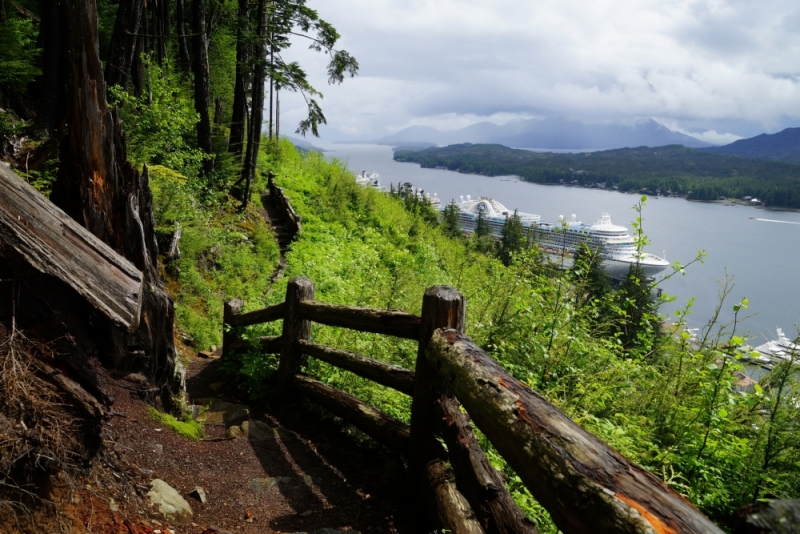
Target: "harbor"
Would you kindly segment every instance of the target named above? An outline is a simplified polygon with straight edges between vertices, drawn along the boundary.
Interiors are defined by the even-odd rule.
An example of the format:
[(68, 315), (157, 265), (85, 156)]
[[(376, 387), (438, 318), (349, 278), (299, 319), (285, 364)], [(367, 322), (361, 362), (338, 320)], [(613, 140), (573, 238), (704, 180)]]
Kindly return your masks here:
[[(663, 197), (656, 201), (649, 199), (643, 210), (643, 229), (650, 242), (646, 250), (672, 263), (677, 260), (685, 265), (693, 260), (702, 249), (708, 256), (658, 285), (665, 293), (675, 296), (675, 301), (663, 304), (660, 311), (669, 318), (675, 310), (683, 309), (691, 296), (696, 298), (687, 321), (691, 328), (703, 328), (715, 312), (721, 282), (727, 276), (732, 277), (733, 290), (719, 313), (723, 324), (733, 320), (732, 306), (744, 298), (749, 299), (749, 308), (740, 314), (739, 332), (746, 332), (750, 338), (774, 337), (775, 327), (782, 327), (789, 338), (794, 337), (796, 323), (800, 322), (800, 271), (793, 267), (800, 264), (800, 249), (790, 245), (800, 238), (798, 225), (784, 222), (800, 223), (800, 212), (772, 212), (767, 214), (764, 209), (742, 205), (726, 206), (720, 203), (689, 202), (681, 198)], [(615, 222), (630, 228), (637, 215), (633, 208), (640, 196), (596, 189), (538, 185), (520, 181), (514, 176), (493, 178), (477, 175), (467, 175), (445, 170), (420, 168), (417, 164), (393, 162), (391, 147), (375, 145), (324, 144), (326, 156), (337, 158), (354, 170), (373, 169), (380, 171), (384, 184), (408, 182), (427, 191), (436, 192), (444, 204), (468, 192), (475, 197), (486, 196), (498, 199), (509, 208), (539, 214), (543, 220), (557, 220), (558, 215), (575, 213), (580, 219), (597, 220), (605, 210)], [(748, 217), (770, 219), (781, 223), (753, 220)], [(673, 269), (667, 268), (661, 275), (669, 274)]]

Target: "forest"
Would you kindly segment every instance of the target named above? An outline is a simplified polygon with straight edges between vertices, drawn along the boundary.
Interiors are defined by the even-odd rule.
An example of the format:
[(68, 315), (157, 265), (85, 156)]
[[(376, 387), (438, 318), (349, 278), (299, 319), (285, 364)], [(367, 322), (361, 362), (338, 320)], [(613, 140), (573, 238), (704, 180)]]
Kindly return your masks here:
[(729, 198), (738, 199), (748, 196), (762, 200), (766, 206), (800, 209), (800, 165), (712, 153), (676, 145), (653, 148), (643, 147), (580, 153), (567, 153), (535, 152), (496, 145), (463, 144), (420, 150), (396, 150), (394, 157), (397, 161), (414, 162), (428, 168), (444, 168), (458, 172), (482, 174), (489, 176), (516, 175), (527, 181), (547, 184), (576, 183), (586, 187), (599, 183), (608, 188), (637, 192), (644, 189), (666, 195), (683, 196), (690, 200), (709, 201)]
[[(731, 280), (721, 280), (718, 307), (734, 308), (737, 320), (723, 325), (713, 315), (696, 338), (684, 329), (692, 301), (668, 319), (658, 314), (658, 304), (672, 297), (656, 292), (658, 284), (634, 275), (613, 289), (592, 250), (584, 250), (566, 272), (547, 259), (510, 216), (499, 242), (480, 230), (467, 238), (458, 228), (452, 207), (442, 213), (412, 195), (388, 194), (358, 186), (347, 166), (316, 153), (299, 153), (280, 132), (315, 133), (325, 118), (318, 89), (311, 86), (301, 65), (283, 62), (280, 54), (298, 38), (329, 58), (327, 77), (335, 85), (358, 73), (357, 59), (337, 48), (338, 32), (303, 0), (150, 0), (61, 0), (45, 6), (33, 0), (0, 0), (0, 156), (23, 178), (144, 272), (151, 286), (142, 311), (152, 328), (134, 336), (113, 337), (127, 355), (144, 353), (142, 360), (105, 358), (104, 364), (144, 373), (156, 392), (149, 400), (164, 410), (191, 420), (172, 400), (181, 394), (170, 373), (190, 353), (221, 344), (223, 302), (241, 297), (249, 311), (282, 301), (289, 276), (304, 275), (316, 282), (318, 301), (401, 310), (419, 314), (424, 288), (441, 283), (458, 288), (467, 299), (467, 334), (515, 377), (564, 411), (569, 417), (678, 491), (723, 528), (730, 528), (739, 507), (759, 500), (800, 497), (800, 443), (797, 439), (798, 355), (794, 353), (749, 387), (742, 378), (747, 355), (746, 300), (730, 303)], [(540, 154), (497, 146), (462, 145), (395, 154), (397, 160), (491, 175), (516, 174), (533, 181), (615, 184), (620, 190), (660, 189), (698, 199), (752, 195), (774, 206), (799, 207), (797, 166), (695, 152), (682, 147), (627, 149), (579, 155)], [(287, 250), (285, 276), (270, 278), (280, 253), (271, 228), (256, 208), (271, 171), (303, 220), (303, 231)], [(311, 358), (305, 372), (377, 407), (402, 421), (410, 420), (410, 398)], [(411, 369), (414, 365), (415, 343), (315, 325), (313, 339)], [(268, 400), (277, 356), (253, 350), (223, 363), (226, 381), (239, 398), (255, 404)], [(504, 474), (512, 496), (543, 533), (556, 533), (556, 526), (489, 442), (478, 434), (491, 462)], [(309, 115), (299, 125), (280, 124), (279, 97), (285, 91), (300, 92), (306, 99)], [(32, 483), (31, 470), (20, 470), (12, 449), (0, 445), (0, 481), (4, 487)], [(647, 206), (642, 200), (631, 209), (638, 247), (646, 245)], [(10, 390), (0, 390), (0, 403), (9, 417), (18, 417)], [(667, 276), (682, 276), (702, 255), (675, 264)], [(36, 467), (82, 471), (86, 464), (70, 461)], [(250, 326), (249, 336), (278, 334), (277, 325)], [(131, 195), (142, 200), (128, 217)], [(31, 425), (45, 420), (38, 412), (28, 415)], [(0, 496), (0, 513), (12, 505)]]

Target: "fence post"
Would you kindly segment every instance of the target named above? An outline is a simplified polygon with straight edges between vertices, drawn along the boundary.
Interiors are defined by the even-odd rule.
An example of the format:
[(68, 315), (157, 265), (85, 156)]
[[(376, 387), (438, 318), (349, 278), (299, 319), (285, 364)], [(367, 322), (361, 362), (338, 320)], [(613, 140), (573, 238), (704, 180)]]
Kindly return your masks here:
[(300, 276), (291, 278), (287, 285), (284, 314), (280, 359), (278, 370), (275, 395), (277, 399), (285, 398), (287, 393), (291, 388), (293, 376), (299, 373), (306, 360), (299, 347), (299, 340), (310, 340), (311, 328), (311, 321), (301, 319), (299, 311), (299, 303), (306, 300), (313, 300), (315, 295), (315, 283), (308, 278)]
[(222, 359), (223, 360), (230, 356), (233, 347), (238, 338), (233, 326), (230, 325), (231, 319), (235, 316), (241, 314), (245, 302), (240, 299), (237, 298), (224, 302), (223, 317)]
[(433, 332), (440, 328), (448, 328), (463, 332), (465, 325), (465, 299), (458, 291), (448, 286), (432, 286), (426, 290), (423, 299), (419, 345), (415, 369), (415, 380), (411, 411), (411, 424), (409, 450), (409, 475), (411, 483), (415, 487), (427, 477), (426, 465), (440, 455), (441, 447), (435, 437), (438, 426), (435, 415), (434, 402), (444, 394), (441, 380), (428, 362), (425, 354)]

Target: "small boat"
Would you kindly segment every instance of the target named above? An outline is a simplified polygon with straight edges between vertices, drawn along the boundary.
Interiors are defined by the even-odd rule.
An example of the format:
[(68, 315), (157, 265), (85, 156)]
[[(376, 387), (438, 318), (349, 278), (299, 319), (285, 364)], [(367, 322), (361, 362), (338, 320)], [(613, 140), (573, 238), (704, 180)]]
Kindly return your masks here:
[(755, 217), (754, 216), (750, 216), (749, 218), (748, 216), (748, 219), (753, 220), (755, 220)]

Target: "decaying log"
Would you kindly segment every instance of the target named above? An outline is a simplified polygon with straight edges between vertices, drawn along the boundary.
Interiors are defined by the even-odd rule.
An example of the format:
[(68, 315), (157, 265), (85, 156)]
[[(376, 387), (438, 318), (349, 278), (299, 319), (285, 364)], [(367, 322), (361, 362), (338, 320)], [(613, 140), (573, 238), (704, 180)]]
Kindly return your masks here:
[(403, 455), (407, 454), (409, 434), (409, 426), (364, 403), (352, 396), (306, 376), (296, 375), (293, 382), (295, 388), (330, 411), (358, 428), (386, 447)]
[(282, 331), (282, 340), (275, 392), (275, 398), (286, 398), (291, 388), (294, 376), (300, 373), (302, 367), (307, 359), (300, 350), (299, 340), (309, 340), (311, 333), (311, 322), (303, 317), (300, 312), (300, 307), (304, 301), (313, 299), (315, 294), (315, 285), (310, 279), (301, 276), (291, 278), (287, 284)]
[(454, 534), (484, 534), (483, 530), (468, 502), (458, 491), (455, 484), (451, 482), (453, 473), (442, 460), (433, 460), (426, 467), (427, 478), (433, 493), (433, 506), (437, 511), (438, 526), (446, 532)]
[(227, 324), (238, 327), (249, 326), (278, 320), (283, 318), (285, 302), (281, 302), (263, 309), (257, 310), (251, 312), (243, 313), (232, 316)]
[(521, 478), (536, 499), (547, 509), (558, 528), (567, 534), (592, 532), (652, 534), (691, 533), (717, 534), (723, 532), (687, 501), (654, 476), (627, 459), (568, 418), (564, 413), (510, 375), (467, 337), (455, 330), (435, 331), (425, 356), (471, 415), (473, 420)]
[(733, 534), (792, 534), (800, 532), (800, 500), (774, 500), (767, 502), (761, 502), (745, 506), (738, 511), (736, 523), (733, 530)]
[(436, 401), (437, 416), (441, 419), (440, 431), (448, 449), (448, 457), (456, 477), (456, 486), (472, 507), (481, 526), (488, 534), (538, 534), (538, 530), (517, 505), (506, 488), (504, 481), (488, 460), (481, 449), (471, 428), (467, 417), (459, 408), (458, 402), (449, 397), (442, 397)]
[(341, 350), (308, 341), (300, 341), (300, 348), (306, 354), (388, 387), (409, 395), (413, 395), (414, 383), (414, 372), (399, 366), (372, 359), (365, 356)]
[(343, 327), (361, 331), (388, 335), (415, 340), (419, 339), (420, 318), (399, 310), (381, 310), (359, 307), (343, 306), (312, 301), (302, 303), (299, 309), (303, 318), (330, 326)]
[(137, 328), (141, 311), (143, 274), (131, 263), (76, 222), (15, 174), (5, 164), (0, 164), (0, 240), (14, 248), (37, 271), (51, 275), (64, 282), (75, 290), (115, 325), (129, 332)]
[(286, 223), (289, 228), (291, 236), (290, 240), (294, 240), (294, 236), (302, 232), (301, 216), (297, 214), (293, 208), (289, 199), (281, 187), (277, 186), (274, 180), (275, 174), (271, 171), (268, 172), (268, 181), (269, 197), (271, 201), (282, 213), (282, 218)]
[(103, 364), (125, 373), (138, 372), (145, 374), (160, 391), (160, 399), (167, 407), (176, 407), (174, 400), (182, 389), (184, 379), (173, 340), (174, 308), (159, 276), (152, 198), (146, 166), (141, 174), (127, 162), (125, 142), (119, 114), (108, 108), (103, 68), (98, 49), (97, 7), (95, 0), (70, 0), (67, 4), (68, 50), (66, 96), (66, 126), (60, 148), (60, 166), (50, 199), (86, 229), (130, 261), (144, 274), (141, 311), (139, 327), (128, 335), (104, 321), (95, 321), (92, 326)]

